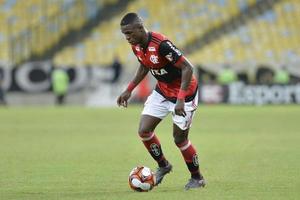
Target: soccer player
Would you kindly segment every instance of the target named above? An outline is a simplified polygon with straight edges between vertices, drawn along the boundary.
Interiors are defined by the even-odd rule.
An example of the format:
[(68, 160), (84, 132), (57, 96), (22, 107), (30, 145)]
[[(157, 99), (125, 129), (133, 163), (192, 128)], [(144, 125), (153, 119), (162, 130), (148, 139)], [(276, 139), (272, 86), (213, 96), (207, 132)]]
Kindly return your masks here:
[(142, 141), (149, 152), (158, 164), (158, 168), (156, 172), (157, 184), (160, 184), (166, 174), (172, 171), (172, 166), (164, 156), (160, 142), (154, 131), (157, 125), (170, 113), (172, 113), (174, 142), (181, 152), (186, 163), (187, 167), (191, 174), (191, 178), (185, 186), (186, 191), (187, 189), (205, 187), (205, 180), (200, 172), (196, 149), (188, 138), (189, 129), (191, 125), (194, 114), (198, 104), (198, 86), (197, 81), (193, 74), (193, 66), (182, 54), (178, 48), (166, 37), (159, 33), (148, 31), (144, 26), (141, 17), (134, 13), (127, 13), (122, 19), (120, 23), (122, 33), (124, 34), (140, 64), (135, 75), (125, 91), (118, 97), (117, 102), (119, 106), (127, 107), (128, 101), (134, 88), (138, 85), (149, 72), (158, 80), (155, 89), (145, 102), (140, 121), (138, 133)]

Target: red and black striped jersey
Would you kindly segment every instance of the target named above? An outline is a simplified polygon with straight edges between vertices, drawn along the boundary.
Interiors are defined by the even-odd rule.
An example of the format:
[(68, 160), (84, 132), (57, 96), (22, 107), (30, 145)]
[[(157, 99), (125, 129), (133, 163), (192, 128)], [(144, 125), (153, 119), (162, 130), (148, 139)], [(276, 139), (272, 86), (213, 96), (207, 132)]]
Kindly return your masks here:
[[(148, 44), (144, 50), (140, 45), (132, 45), (132, 49), (138, 60), (141, 64), (149, 69), (151, 73), (158, 81), (155, 90), (161, 94), (167, 99), (173, 102), (176, 102), (178, 92), (181, 86), (181, 69), (175, 66), (184, 60), (184, 57), (181, 52), (168, 38), (163, 35), (159, 33), (153, 32), (149, 32), (148, 37)], [(187, 93), (186, 101), (189, 101), (193, 99), (197, 91), (197, 80), (193, 74)]]

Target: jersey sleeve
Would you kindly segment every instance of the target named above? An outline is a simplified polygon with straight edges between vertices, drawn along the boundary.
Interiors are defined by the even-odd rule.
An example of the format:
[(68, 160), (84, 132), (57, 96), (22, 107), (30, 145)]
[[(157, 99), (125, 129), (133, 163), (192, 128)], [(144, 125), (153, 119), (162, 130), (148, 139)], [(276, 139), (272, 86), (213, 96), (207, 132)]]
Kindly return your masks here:
[(169, 40), (165, 40), (160, 43), (159, 50), (160, 55), (164, 57), (168, 60), (173, 64), (177, 63), (180, 59), (181, 59), (182, 55), (181, 51), (170, 41)]

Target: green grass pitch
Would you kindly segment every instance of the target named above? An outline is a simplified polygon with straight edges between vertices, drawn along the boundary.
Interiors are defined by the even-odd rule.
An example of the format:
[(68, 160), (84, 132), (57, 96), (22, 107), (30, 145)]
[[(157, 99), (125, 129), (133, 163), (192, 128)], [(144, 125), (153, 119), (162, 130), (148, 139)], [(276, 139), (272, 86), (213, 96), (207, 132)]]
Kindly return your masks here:
[(202, 171), (208, 182), (207, 188), (189, 191), (182, 190), (189, 177), (189, 174), (179, 151), (173, 142), (171, 129), (172, 125), (170, 116), (158, 126), (156, 132), (161, 141), (164, 153), (173, 165), (173, 172), (167, 176), (162, 184), (147, 193), (134, 192), (129, 188), (127, 180), (130, 170), (137, 165), (142, 164), (148, 166), (154, 170), (156, 165), (137, 136), (137, 128), (142, 107), (130, 105), (127, 109), (120, 108), (40, 107), (16, 107), (0, 108), (0, 200), (15, 199), (41, 200), (60, 199), (64, 200), (91, 199), (139, 200), (144, 199), (158, 200), (175, 199), (193, 200), (216, 199), (300, 199), (300, 106), (265, 106), (261, 107), (249, 106), (200, 106), (196, 114), (189, 137), (198, 151)]

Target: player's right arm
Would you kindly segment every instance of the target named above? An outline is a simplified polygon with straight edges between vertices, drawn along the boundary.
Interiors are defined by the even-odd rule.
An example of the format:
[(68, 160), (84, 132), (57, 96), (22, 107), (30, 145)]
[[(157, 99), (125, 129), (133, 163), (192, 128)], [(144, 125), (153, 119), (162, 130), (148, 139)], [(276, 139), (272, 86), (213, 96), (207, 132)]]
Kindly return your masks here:
[(149, 69), (143, 65), (141, 63), (139, 67), (140, 68), (138, 68), (134, 77), (130, 83), (129, 84), (125, 91), (121, 93), (122, 94), (118, 97), (117, 102), (118, 106), (120, 106), (127, 107), (128, 103), (128, 100), (131, 96), (132, 90), (142, 81), (149, 71)]

